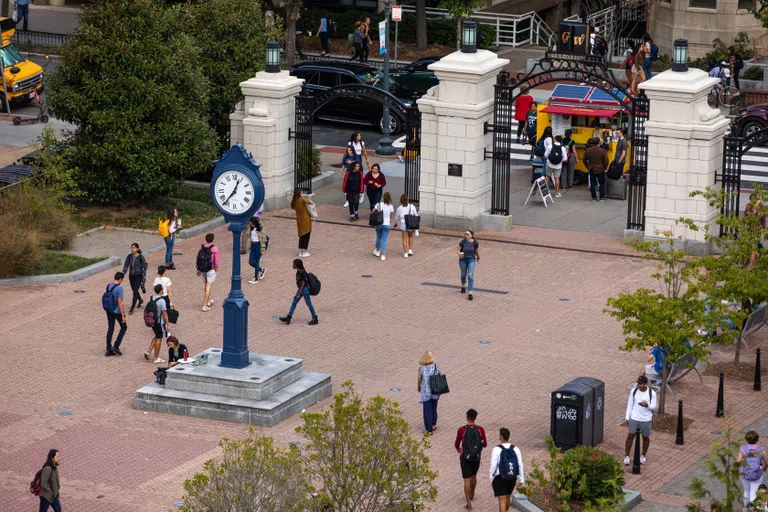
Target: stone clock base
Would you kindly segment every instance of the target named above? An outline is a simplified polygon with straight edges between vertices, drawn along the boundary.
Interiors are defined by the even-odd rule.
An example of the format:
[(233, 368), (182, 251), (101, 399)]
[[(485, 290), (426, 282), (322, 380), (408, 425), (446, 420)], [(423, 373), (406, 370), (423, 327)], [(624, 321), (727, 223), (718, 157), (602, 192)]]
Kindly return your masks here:
[(236, 369), (220, 367), (221, 349), (210, 348), (201, 353), (208, 355), (208, 364), (199, 366), (182, 364), (168, 370), (165, 386), (154, 383), (137, 390), (134, 405), (134, 409), (265, 426), (273, 426), (332, 394), (331, 375), (303, 371), (303, 360), (262, 354), (250, 354), (251, 365), (241, 369)]

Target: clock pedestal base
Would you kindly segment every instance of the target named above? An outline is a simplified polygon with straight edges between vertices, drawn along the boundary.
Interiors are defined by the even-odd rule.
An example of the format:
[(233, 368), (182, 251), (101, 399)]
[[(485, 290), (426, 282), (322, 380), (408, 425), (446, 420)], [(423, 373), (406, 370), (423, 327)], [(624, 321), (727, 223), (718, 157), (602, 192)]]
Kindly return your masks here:
[(199, 366), (182, 364), (168, 370), (165, 386), (154, 383), (137, 390), (134, 405), (135, 409), (265, 426), (273, 426), (319, 401), (330, 396), (332, 392), (330, 375), (304, 371), (302, 359), (250, 353), (250, 365), (241, 369), (220, 367), (221, 353), (220, 349), (209, 348), (202, 353), (208, 355), (208, 364)]

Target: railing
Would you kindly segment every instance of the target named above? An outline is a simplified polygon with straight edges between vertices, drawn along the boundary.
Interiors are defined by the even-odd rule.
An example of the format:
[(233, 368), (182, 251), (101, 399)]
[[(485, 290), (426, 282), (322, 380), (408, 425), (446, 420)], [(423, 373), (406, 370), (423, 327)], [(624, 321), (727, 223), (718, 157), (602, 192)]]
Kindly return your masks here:
[(768, 103), (768, 91), (764, 90), (741, 90), (741, 103), (740, 107), (745, 107), (757, 104)]
[(13, 44), (23, 44), (35, 46), (52, 47), (59, 47), (64, 45), (70, 36), (67, 34), (63, 34), (25, 30), (16, 30), (11, 40)]

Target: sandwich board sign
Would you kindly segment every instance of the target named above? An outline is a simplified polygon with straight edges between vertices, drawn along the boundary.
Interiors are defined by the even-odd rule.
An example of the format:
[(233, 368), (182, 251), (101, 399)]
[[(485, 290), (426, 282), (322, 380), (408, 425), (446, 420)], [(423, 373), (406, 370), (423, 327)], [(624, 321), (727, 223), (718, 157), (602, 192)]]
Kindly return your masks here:
[(536, 191), (538, 191), (539, 195), (544, 203), (545, 207), (547, 207), (547, 198), (554, 204), (554, 202), (549, 189), (544, 175), (536, 180), (532, 186), (524, 205), (526, 205), (532, 196), (534, 196)]

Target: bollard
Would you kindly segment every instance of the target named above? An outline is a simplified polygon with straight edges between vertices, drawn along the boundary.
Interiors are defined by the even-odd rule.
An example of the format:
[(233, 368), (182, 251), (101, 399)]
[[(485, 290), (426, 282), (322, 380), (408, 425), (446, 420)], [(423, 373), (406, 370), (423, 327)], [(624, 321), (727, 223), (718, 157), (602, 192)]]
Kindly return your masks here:
[(761, 352), (760, 348), (757, 348), (756, 351), (755, 372), (754, 375), (754, 391), (761, 391), (761, 369), (760, 356)]
[(678, 445), (684, 445), (683, 420), (683, 402), (681, 399), (678, 404), (677, 434), (675, 444)]
[(633, 474), (640, 474), (641, 472), (640, 465), (641, 467), (640, 458), (640, 448), (641, 438), (639, 430), (636, 434), (634, 453), (632, 471)]
[(724, 417), (724, 373), (719, 373), (719, 386), (717, 402), (716, 417), (720, 418)]

